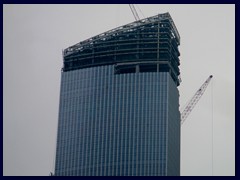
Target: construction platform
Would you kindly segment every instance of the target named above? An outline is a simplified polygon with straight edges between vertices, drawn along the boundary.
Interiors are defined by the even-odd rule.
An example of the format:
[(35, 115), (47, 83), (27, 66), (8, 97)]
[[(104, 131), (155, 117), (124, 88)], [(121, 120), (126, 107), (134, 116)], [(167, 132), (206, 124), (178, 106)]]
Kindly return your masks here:
[(147, 72), (170, 72), (171, 76), (178, 86), (181, 80), (179, 67), (180, 63), (179, 57), (180, 55), (178, 48), (180, 44), (180, 36), (174, 23), (169, 13), (164, 13), (136, 21), (100, 34), (78, 43), (65, 49), (63, 52), (64, 65), (62, 69), (63, 72), (79, 69), (97, 66), (110, 65), (115, 65), (115, 74)]

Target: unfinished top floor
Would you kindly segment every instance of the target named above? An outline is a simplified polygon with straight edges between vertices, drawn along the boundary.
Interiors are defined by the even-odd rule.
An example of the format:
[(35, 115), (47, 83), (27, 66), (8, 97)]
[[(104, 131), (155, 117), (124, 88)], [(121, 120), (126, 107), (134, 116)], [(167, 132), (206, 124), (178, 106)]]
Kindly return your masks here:
[[(149, 65), (156, 68), (150, 69), (158, 72), (162, 70), (171, 72), (173, 78), (179, 86), (179, 78), (180, 72), (179, 68), (180, 62), (179, 58), (180, 54), (178, 47), (180, 44), (180, 36), (172, 19), (169, 13), (162, 14), (159, 14), (155, 16), (140, 20), (114, 29), (103, 33), (88, 39), (70, 47), (66, 48), (63, 52), (64, 65), (62, 70), (65, 71), (104, 65), (116, 65), (116, 73), (121, 73), (140, 72), (139, 65), (146, 71), (145, 65)], [(132, 66), (136, 67), (136, 71), (132, 71), (125, 70)]]

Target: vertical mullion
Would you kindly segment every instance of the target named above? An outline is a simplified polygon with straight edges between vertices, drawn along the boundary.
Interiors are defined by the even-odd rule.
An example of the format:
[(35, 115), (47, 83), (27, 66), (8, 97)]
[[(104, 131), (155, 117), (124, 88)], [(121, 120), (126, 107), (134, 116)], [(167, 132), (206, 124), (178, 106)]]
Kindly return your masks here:
[(129, 106), (130, 104), (129, 119), (129, 133), (128, 148), (128, 171), (127, 175), (130, 176), (131, 174), (130, 170), (131, 164), (131, 154), (132, 156), (131, 152), (132, 153), (131, 149), (132, 147), (131, 148), (132, 142), (132, 118), (131, 120), (132, 116), (132, 106), (133, 108), (132, 101), (132, 95), (133, 97), (132, 88), (133, 90), (132, 85), (133, 87), (131, 75), (132, 74), (128, 75), (129, 80), (130, 84), (129, 82), (130, 90), (129, 88), (130, 95), (129, 93), (130, 98), (129, 99), (130, 101)]
[[(150, 162), (151, 158), (150, 160), (151, 156), (151, 143), (150, 139), (151, 129), (151, 116), (150, 109), (149, 107), (151, 103), (150, 104), (150, 100), (151, 94), (150, 96), (151, 92), (151, 85), (149, 85), (148, 101), (148, 169), (147, 174), (149, 177), (150, 173)], [(148, 82), (150, 82), (151, 81), (150, 77), (150, 73), (148, 73)]]
[(104, 112), (106, 108), (105, 98), (106, 100), (105, 92), (106, 94), (106, 68), (104, 67), (103, 66), (100, 70), (100, 75), (102, 78), (101, 84), (102, 88), (101, 99), (101, 104), (103, 105), (101, 109), (100, 108), (100, 112), (102, 112), (102, 115), (100, 117), (101, 126), (100, 131), (100, 140), (101, 144), (100, 149), (101, 149), (100, 158), (100, 176), (103, 176), (103, 172), (104, 164), (103, 165), (104, 159), (103, 161), (104, 147), (103, 149), (104, 145), (104, 132), (105, 134), (104, 127), (105, 127), (104, 124), (105, 118), (104, 120), (105, 114)]
[(100, 167), (99, 168), (100, 161), (100, 157), (101, 151), (100, 146), (100, 142), (101, 120), (102, 110), (101, 112), (102, 106), (101, 100), (102, 90), (102, 79), (103, 77), (101, 75), (101, 69), (100, 67), (96, 67), (98, 68), (97, 75), (100, 78), (99, 81), (100, 82), (98, 86), (99, 88), (99, 92), (98, 99), (97, 103), (99, 104), (99, 110), (98, 108), (99, 116), (97, 117), (98, 121), (97, 136), (98, 141), (97, 139), (97, 160), (96, 164), (97, 168), (96, 172), (96, 176), (99, 176), (100, 175), (99, 171)]

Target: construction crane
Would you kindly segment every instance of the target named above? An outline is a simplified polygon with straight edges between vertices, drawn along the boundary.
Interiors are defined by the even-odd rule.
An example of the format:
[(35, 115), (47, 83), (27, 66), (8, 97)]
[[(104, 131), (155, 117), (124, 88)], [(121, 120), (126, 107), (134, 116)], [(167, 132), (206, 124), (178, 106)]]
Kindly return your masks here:
[[(204, 93), (210, 81), (213, 76), (211, 74), (208, 78), (198, 90), (194, 95), (181, 114), (181, 124), (183, 124), (186, 119), (193, 109)], [(140, 19), (138, 14), (133, 4), (129, 4), (129, 6), (131, 10), (136, 21), (139, 21)]]
[(136, 21), (139, 21), (140, 19), (138, 14), (133, 4), (129, 4), (129, 6), (133, 14)]
[(186, 119), (193, 109), (204, 93), (207, 87), (213, 76), (211, 74), (203, 84), (197, 91), (186, 106), (181, 114), (181, 124), (183, 124)]

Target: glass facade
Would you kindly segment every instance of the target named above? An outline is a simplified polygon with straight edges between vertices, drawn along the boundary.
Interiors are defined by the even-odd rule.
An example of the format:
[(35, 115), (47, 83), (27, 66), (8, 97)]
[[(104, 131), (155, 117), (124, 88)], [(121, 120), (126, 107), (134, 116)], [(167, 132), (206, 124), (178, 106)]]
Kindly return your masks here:
[(62, 72), (61, 83), (57, 145), (55, 171), (55, 176), (113, 176), (117, 175), (126, 176), (164, 176), (169, 175), (180, 176), (180, 124), (179, 101), (179, 94), (176, 83), (172, 78), (169, 72), (144, 72), (116, 74), (114, 65), (107, 65)]
[(178, 47), (180, 43), (180, 36), (169, 13), (163, 13), (113, 29), (66, 48), (63, 52), (63, 66), (62, 71), (57, 144), (55, 170), (55, 176), (70, 176), (74, 175), (89, 176), (112, 176), (116, 175), (135, 176), (180, 176), (180, 128), (179, 95), (177, 87), (180, 83), (180, 64)]

